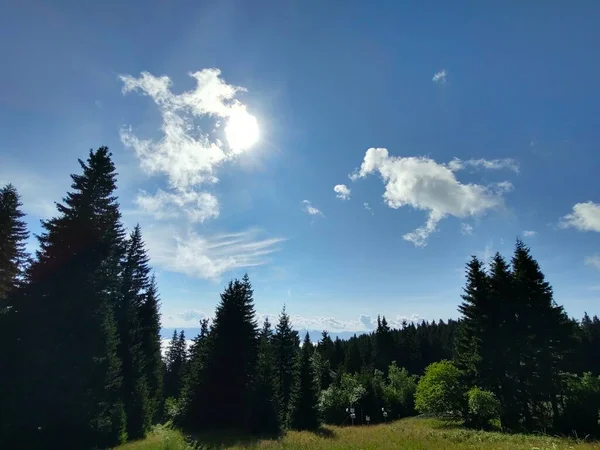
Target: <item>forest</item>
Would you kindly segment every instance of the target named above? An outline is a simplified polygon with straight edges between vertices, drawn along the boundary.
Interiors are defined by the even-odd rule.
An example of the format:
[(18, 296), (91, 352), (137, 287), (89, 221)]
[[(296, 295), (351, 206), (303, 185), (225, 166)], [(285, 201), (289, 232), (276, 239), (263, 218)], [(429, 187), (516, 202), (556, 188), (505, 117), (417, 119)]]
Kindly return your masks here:
[(163, 358), (161, 353), (159, 292), (139, 225), (126, 231), (116, 195), (117, 173), (108, 148), (102, 146), (80, 161), (80, 173), (71, 175), (71, 189), (57, 206), (53, 217), (42, 221), (36, 254), (25, 251), (29, 236), (19, 192), (11, 183), (0, 189), (0, 428), (1, 448), (108, 448), (146, 436), (155, 425), (163, 422), (185, 431), (230, 430), (263, 436), (280, 436), (288, 430), (316, 430), (324, 424), (366, 425), (420, 415), (458, 421), (465, 427), (513, 432), (539, 432), (600, 438), (600, 321), (597, 316), (574, 319), (554, 299), (552, 288), (525, 242), (517, 240), (510, 259), (498, 253), (488, 262), (473, 256), (466, 264), (466, 281), (462, 297), (456, 299), (459, 319), (405, 323), (393, 330), (381, 314), (374, 332), (333, 340), (325, 329), (317, 343), (296, 331), (284, 307), (279, 316), (258, 324), (251, 281), (248, 275), (230, 281), (224, 288), (212, 319), (200, 321), (201, 331), (187, 347), (185, 334), (175, 332)]

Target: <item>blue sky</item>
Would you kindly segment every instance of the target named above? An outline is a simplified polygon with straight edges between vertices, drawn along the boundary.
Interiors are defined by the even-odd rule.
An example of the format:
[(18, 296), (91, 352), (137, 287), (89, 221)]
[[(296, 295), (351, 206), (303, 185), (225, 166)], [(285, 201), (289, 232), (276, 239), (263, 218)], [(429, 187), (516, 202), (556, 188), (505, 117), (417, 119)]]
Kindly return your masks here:
[(404, 317), (434, 319), (456, 317), (466, 260), (473, 254), (486, 258), (498, 250), (509, 256), (517, 236), (524, 237), (555, 290), (555, 298), (574, 316), (596, 312), (600, 293), (600, 154), (599, 15), (596, 2), (453, 2), (425, 2), (209, 1), (53, 2), (8, 0), (0, 18), (0, 162), (0, 182), (13, 182), (22, 194), (31, 230), (39, 231), (38, 218), (48, 217), (69, 186), (69, 174), (78, 171), (77, 158), (102, 144), (111, 147), (120, 174), (119, 193), (126, 227), (140, 222), (159, 279), (165, 327), (193, 327), (202, 315), (211, 316), (224, 283), (248, 272), (255, 286), (257, 311), (262, 315), (277, 315), (284, 303), (299, 328), (357, 331), (369, 329), (376, 314), (385, 314), (395, 325)]

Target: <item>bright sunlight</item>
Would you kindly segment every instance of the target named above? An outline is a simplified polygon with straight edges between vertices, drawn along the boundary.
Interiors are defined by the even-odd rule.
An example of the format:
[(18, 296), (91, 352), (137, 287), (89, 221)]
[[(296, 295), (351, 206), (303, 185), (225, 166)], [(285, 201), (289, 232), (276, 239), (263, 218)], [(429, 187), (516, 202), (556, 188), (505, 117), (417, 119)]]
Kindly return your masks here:
[(241, 109), (230, 117), (225, 128), (225, 133), (229, 146), (235, 151), (243, 151), (253, 146), (259, 140), (259, 130), (258, 123), (255, 117), (247, 112), (245, 109)]

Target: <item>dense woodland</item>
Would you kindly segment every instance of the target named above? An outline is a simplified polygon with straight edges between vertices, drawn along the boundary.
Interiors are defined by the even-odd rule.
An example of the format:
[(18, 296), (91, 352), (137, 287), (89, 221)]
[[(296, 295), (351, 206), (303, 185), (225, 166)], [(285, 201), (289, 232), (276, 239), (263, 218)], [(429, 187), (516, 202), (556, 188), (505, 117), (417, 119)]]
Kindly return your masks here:
[(315, 430), (323, 423), (367, 424), (421, 413), (463, 421), (467, 427), (501, 426), (506, 432), (544, 430), (565, 434), (578, 433), (599, 437), (600, 381), (600, 319), (586, 315), (581, 321), (571, 319), (554, 300), (551, 288), (526, 244), (518, 240), (510, 261), (497, 253), (489, 264), (474, 257), (467, 264), (467, 282), (459, 306), (460, 320), (402, 324), (400, 329), (390, 329), (384, 316), (378, 318), (376, 330), (345, 340), (332, 340), (325, 330), (317, 343), (295, 331), (285, 310), (271, 322), (257, 323), (253, 289), (248, 276), (231, 281), (223, 290), (212, 321), (201, 321), (201, 331), (188, 349), (183, 332), (174, 334), (165, 356), (161, 358), (159, 296), (139, 225), (129, 232), (123, 228), (116, 195), (116, 171), (107, 147), (100, 147), (81, 162), (81, 173), (72, 176), (72, 188), (56, 209), (55, 217), (43, 221), (38, 250), (33, 256), (24, 251), (28, 236), (18, 192), (10, 183), (0, 191), (0, 439), (1, 448), (104, 448), (144, 436), (155, 423), (168, 421), (189, 431), (224, 428), (275, 436), (289, 428)]

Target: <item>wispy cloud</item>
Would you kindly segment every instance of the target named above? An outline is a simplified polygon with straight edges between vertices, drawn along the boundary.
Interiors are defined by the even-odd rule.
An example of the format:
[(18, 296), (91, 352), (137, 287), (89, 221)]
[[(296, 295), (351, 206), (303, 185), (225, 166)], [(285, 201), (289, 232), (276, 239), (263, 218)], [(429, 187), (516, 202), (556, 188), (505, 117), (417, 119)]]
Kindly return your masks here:
[(523, 236), (526, 237), (533, 237), (537, 235), (537, 232), (533, 230), (524, 230), (523, 232)]
[(432, 81), (435, 83), (441, 84), (445, 84), (447, 80), (447, 73), (445, 69), (443, 69), (434, 74)]
[(481, 168), (489, 170), (496, 170), (505, 169), (513, 171), (517, 173), (519, 172), (519, 164), (514, 160), (510, 158), (488, 160), (482, 158), (478, 159), (462, 160), (458, 158), (455, 158), (447, 164), (448, 168), (453, 171), (456, 171), (464, 169), (468, 167), (477, 168)]
[(139, 206), (141, 210), (150, 214), (155, 218), (159, 220), (185, 217), (192, 223), (203, 223), (206, 219), (215, 218), (219, 216), (219, 203), (216, 197), (210, 193), (204, 192), (188, 191), (176, 193), (168, 193), (158, 188), (156, 195), (150, 195), (143, 191), (139, 192), (134, 202)]
[(398, 157), (390, 156), (386, 148), (371, 148), (366, 151), (361, 167), (349, 176), (353, 181), (378, 172), (385, 185), (384, 200), (389, 207), (396, 209), (407, 206), (426, 211), (428, 215), (426, 223), (412, 232), (406, 233), (403, 238), (419, 247), (425, 246), (430, 235), (437, 230), (438, 223), (447, 216), (453, 216), (462, 219), (479, 215), (487, 211), (504, 205), (503, 195), (512, 184), (507, 181), (486, 186), (471, 183), (464, 184), (457, 180), (455, 173), (445, 165), (424, 157)]
[(323, 213), (317, 208), (312, 205), (312, 203), (308, 200), (302, 200), (303, 210), (308, 214), (312, 216), (323, 216)]
[(252, 230), (235, 233), (219, 234), (206, 237), (202, 236), (191, 230), (179, 230), (173, 226), (155, 226), (145, 230), (145, 240), (148, 246), (149, 253), (154, 265), (170, 271), (207, 279), (218, 280), (223, 273), (236, 269), (258, 266), (268, 263), (271, 255), (279, 249), (279, 245), (285, 239), (277, 238), (259, 238), (261, 233), (257, 230)]
[(600, 270), (600, 255), (596, 253), (596, 255), (589, 256), (585, 258), (585, 264), (594, 268)]
[(467, 223), (462, 223), (461, 226), (461, 234), (466, 235), (471, 235), (473, 232), (473, 226)]
[(559, 223), (559, 228), (574, 228), (580, 231), (591, 231), (600, 232), (600, 204), (597, 204), (589, 200), (588, 202), (578, 203), (573, 206), (572, 213), (568, 214), (561, 219)]
[(346, 184), (339, 184), (334, 186), (334, 190), (336, 193), (336, 198), (338, 198), (344, 200), (349, 200), (350, 198), (351, 191)]

